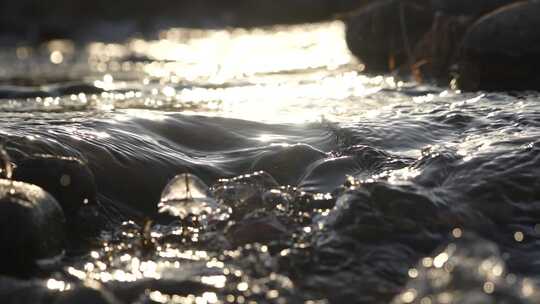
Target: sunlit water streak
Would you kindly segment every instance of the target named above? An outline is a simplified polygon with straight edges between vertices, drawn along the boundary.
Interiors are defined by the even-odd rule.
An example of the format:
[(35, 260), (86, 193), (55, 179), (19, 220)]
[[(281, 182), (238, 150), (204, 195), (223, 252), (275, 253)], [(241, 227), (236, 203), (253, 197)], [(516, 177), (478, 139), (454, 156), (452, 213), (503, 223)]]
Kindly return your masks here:
[[(172, 29), (159, 33), (157, 40), (133, 38), (121, 43), (91, 43), (83, 46), (71, 41), (53, 41), (38, 47), (21, 46), (0, 50), (0, 133), (12, 155), (40, 153), (78, 157), (86, 161), (94, 173), (102, 204), (118, 204), (127, 219), (123, 224), (102, 233), (90, 252), (65, 260), (62, 269), (41, 284), (52, 291), (69, 291), (82, 283), (98, 282), (126, 302), (191, 303), (369, 303), (380, 302), (411, 303), (451, 303), (467, 294), (485, 304), (506, 298), (522, 303), (537, 302), (538, 265), (534, 261), (538, 249), (539, 223), (540, 110), (537, 93), (467, 93), (400, 80), (390, 75), (366, 75), (345, 46), (342, 22), (251, 30), (200, 30)], [(184, 205), (178, 205), (183, 222), (144, 225), (142, 218), (155, 216), (164, 186), (176, 175), (189, 172), (202, 179), (211, 189), (197, 188), (211, 204), (202, 209), (212, 213), (218, 203), (228, 215), (213, 222), (195, 219), (187, 224)], [(180, 193), (169, 191), (178, 203), (190, 202), (189, 208), (199, 207), (185, 186), (194, 182), (181, 174)]]

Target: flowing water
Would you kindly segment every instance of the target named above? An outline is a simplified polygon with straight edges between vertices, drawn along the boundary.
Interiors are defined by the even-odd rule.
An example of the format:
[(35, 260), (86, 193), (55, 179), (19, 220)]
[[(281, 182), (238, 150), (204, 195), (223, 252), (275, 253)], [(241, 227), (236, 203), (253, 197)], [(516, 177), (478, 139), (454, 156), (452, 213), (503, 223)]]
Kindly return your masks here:
[[(58, 268), (31, 281), (54, 292), (72, 289), (82, 284), (100, 286), (125, 303), (539, 303), (540, 269), (540, 108), (538, 92), (470, 93), (400, 80), (390, 75), (367, 75), (346, 48), (342, 22), (249, 30), (202, 30), (172, 29), (161, 32), (155, 40), (132, 37), (121, 43), (77, 43), (58, 39), (36, 47), (22, 46), (4, 47), (0, 53), (0, 131), (6, 150), (13, 155), (44, 154), (78, 158), (87, 163), (95, 176), (102, 215), (110, 222), (87, 251), (69, 254)], [(155, 215), (164, 208), (176, 217)], [(166, 188), (161, 198), (162, 190), (177, 175), (185, 172)]]

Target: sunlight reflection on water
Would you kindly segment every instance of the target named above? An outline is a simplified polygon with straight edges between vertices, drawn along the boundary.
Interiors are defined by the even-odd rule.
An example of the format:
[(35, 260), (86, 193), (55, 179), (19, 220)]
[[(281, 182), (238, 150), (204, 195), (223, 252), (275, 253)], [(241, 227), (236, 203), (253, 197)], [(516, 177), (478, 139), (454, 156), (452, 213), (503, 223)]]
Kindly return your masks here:
[(110, 67), (113, 62), (131, 54), (138, 58), (150, 58), (140, 68), (147, 78), (166, 86), (160, 90), (149, 89), (149, 98), (158, 97), (174, 101), (178, 104), (195, 104), (195, 112), (200, 113), (260, 121), (301, 122), (319, 119), (322, 115), (338, 111), (332, 101), (340, 101), (349, 97), (368, 95), (379, 91), (381, 79), (374, 85), (369, 84), (371, 79), (350, 71), (350, 65), (356, 63), (345, 45), (343, 24), (339, 22), (272, 29), (242, 30), (229, 31), (225, 30), (207, 31), (172, 29), (161, 34), (162, 39), (153, 41), (135, 39), (125, 45), (94, 43), (88, 47), (90, 57), (95, 63), (94, 68), (98, 70), (105, 65)]

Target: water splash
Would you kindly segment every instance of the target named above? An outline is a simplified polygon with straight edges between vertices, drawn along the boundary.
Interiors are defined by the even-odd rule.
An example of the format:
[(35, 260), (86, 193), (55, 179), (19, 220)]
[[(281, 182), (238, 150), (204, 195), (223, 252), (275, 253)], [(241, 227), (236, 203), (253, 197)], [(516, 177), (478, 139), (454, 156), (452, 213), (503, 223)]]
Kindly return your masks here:
[(193, 174), (185, 173), (177, 176), (170, 181), (164, 189), (158, 207), (160, 213), (165, 213), (183, 219), (191, 215), (199, 217), (216, 213), (219, 209), (217, 202), (209, 191), (207, 185), (199, 178)]

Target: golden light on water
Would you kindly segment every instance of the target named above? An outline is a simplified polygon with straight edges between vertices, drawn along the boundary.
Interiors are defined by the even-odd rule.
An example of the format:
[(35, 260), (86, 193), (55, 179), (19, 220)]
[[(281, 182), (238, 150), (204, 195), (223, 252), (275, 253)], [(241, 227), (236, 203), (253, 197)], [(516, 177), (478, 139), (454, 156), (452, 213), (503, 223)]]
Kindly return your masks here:
[[(93, 43), (88, 48), (90, 65), (97, 71), (121, 74), (125, 70), (131, 75), (140, 73), (143, 93), (138, 96), (123, 96), (129, 93), (118, 93), (100, 96), (102, 101), (114, 99), (108, 104), (118, 108), (137, 107), (180, 110), (185, 114), (199, 114), (275, 123), (302, 123), (325, 119), (342, 121), (361, 117), (376, 118), (380, 113), (381, 108), (396, 101), (389, 99), (364, 99), (387, 87), (398, 88), (405, 84), (389, 76), (366, 76), (361, 73), (363, 66), (356, 61), (347, 48), (344, 36), (345, 28), (342, 22), (336, 21), (327, 23), (248, 30), (210, 30), (172, 29), (161, 33), (159, 40), (150, 41), (135, 39), (124, 45), (116, 44)], [(112, 80), (107, 73), (104, 78), (96, 81), (96, 85), (107, 90), (141, 85), (137, 83)], [(133, 62), (121, 62), (126, 58), (133, 58)]]
[[(131, 51), (148, 56), (158, 61), (174, 62), (174, 64), (165, 64), (160, 67), (155, 75), (164, 75), (163, 70), (187, 80), (206, 79), (213, 83), (219, 83), (248, 75), (315, 68), (336, 68), (350, 62), (352, 58), (349, 54), (343, 38), (343, 23), (334, 22), (321, 25), (307, 25), (292, 27), (277, 28), (269, 30), (258, 29), (254, 30), (205, 30), (175, 29), (164, 32), (161, 40), (154, 41), (134, 40), (129, 45)], [(148, 65), (147, 70), (151, 76), (158, 65)]]
[[(53, 41), (45, 45), (46, 58), (50, 66), (32, 70), (33, 77), (83, 79), (101, 90), (51, 98), (37, 98), (29, 103), (15, 100), (1, 107), (44, 111), (83, 110), (111, 111), (122, 109), (152, 109), (257, 121), (269, 123), (297, 123), (327, 121), (345, 122), (366, 119), (373, 120), (392, 112), (395, 107), (405, 103), (409, 105), (426, 104), (426, 109), (440, 98), (452, 98), (453, 92), (445, 91), (439, 95), (431, 93), (410, 98), (389, 94), (378, 94), (382, 89), (399, 90), (411, 85), (392, 76), (363, 75), (363, 67), (349, 52), (345, 39), (345, 25), (339, 21), (324, 23), (256, 29), (201, 30), (177, 28), (163, 31), (157, 40), (129, 39), (124, 43), (92, 42), (81, 50), (73, 42), (62, 40)], [(14, 56), (29, 63), (41, 52), (28, 47), (18, 47)], [(460, 107), (460, 103), (453, 103), (452, 107)], [(464, 104), (474, 103), (474, 99)], [(400, 116), (399, 110), (394, 114)]]

